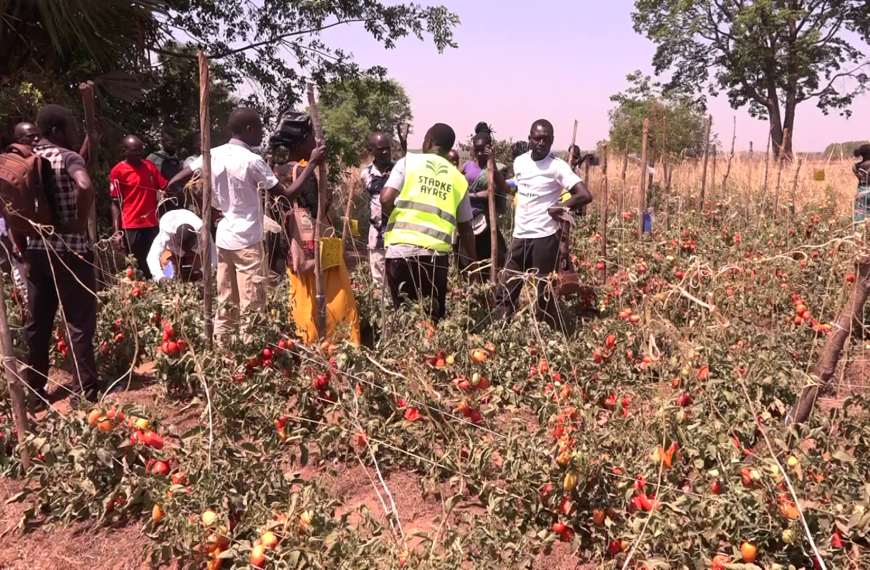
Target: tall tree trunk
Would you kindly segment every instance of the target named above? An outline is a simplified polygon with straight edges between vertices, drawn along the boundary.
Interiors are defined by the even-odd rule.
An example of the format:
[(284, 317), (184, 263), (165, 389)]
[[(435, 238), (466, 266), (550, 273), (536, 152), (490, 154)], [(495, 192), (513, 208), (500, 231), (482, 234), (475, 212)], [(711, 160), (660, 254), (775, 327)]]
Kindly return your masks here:
[(770, 134), (772, 151), (774, 160), (778, 159), (783, 141), (783, 126), (777, 115), (776, 119), (771, 113), (769, 121), (771, 127)]
[[(783, 131), (788, 133), (783, 149), (784, 158), (790, 160), (793, 156), (794, 127), (796, 104), (796, 95), (793, 93), (787, 94), (785, 114), (783, 122)], [(780, 143), (782, 146), (782, 139)]]

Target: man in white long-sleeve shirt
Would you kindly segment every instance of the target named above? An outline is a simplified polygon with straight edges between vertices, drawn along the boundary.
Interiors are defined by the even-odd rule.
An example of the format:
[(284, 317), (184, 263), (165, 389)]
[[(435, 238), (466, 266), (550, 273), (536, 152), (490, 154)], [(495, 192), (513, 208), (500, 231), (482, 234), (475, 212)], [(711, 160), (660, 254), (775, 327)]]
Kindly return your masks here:
[[(160, 219), (158, 235), (153, 242), (147, 258), (147, 263), (154, 280), (164, 282), (180, 276), (186, 280), (195, 280), (201, 277), (202, 246), (200, 238), (202, 226), (202, 220), (189, 210), (180, 209), (168, 212)], [(212, 266), (216, 267), (216, 253), (213, 244), (211, 250)]]

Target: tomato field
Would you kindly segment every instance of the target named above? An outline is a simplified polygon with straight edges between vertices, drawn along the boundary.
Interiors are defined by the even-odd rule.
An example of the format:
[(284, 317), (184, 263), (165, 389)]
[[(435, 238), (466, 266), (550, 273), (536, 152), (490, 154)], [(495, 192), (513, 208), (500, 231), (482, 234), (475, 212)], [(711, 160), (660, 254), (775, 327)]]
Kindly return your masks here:
[[(686, 206), (639, 242), (636, 211), (612, 216), (603, 259), (597, 211), (580, 220), (571, 238), (584, 293), (560, 300), (560, 326), (555, 330), (535, 318), (527, 292), (514, 319), (481, 325), (491, 311), (492, 288), (451, 277), (448, 318), (431, 328), (413, 307), (385, 311), (363, 263), (353, 274), (362, 326), (377, 343), (367, 348), (340, 342), (308, 347), (294, 340), (285, 284), (270, 292), (270, 310), (252, 325), (253, 340), (222, 351), (204, 350), (201, 289), (183, 285), (158, 288), (125, 279), (99, 293), (101, 310), (96, 344), (101, 375), (121, 388), (97, 406), (60, 406), (39, 417), (27, 442), (36, 466), (22, 473), (7, 399), (0, 402), (0, 453), (6, 501), (0, 567), (59, 568), (64, 557), (42, 558), (38, 548), (68, 527), (131, 545), (100, 561), (73, 554), (64, 567), (295, 568), (866, 568), (870, 562), (870, 400), (863, 389), (865, 345), (859, 329), (850, 337), (837, 373), (807, 426), (800, 428), (786, 421), (856, 280), (855, 255), (866, 245), (852, 233), (850, 210), (822, 194), (797, 211), (748, 217), (739, 199)], [(20, 334), (19, 308), (8, 299), (13, 334)], [(57, 369), (72, 365), (58, 349)]]

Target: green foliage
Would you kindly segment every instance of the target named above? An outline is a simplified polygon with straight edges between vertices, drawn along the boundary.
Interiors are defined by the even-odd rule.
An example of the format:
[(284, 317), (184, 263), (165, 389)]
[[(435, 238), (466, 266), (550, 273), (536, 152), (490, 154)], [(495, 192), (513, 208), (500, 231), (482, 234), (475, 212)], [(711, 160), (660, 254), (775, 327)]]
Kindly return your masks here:
[(26, 70), (52, 75), (71, 69), (75, 61), (95, 75), (146, 63), (143, 47), (157, 40), (157, 21), (154, 15), (168, 4), (163, 0), (90, 0), (86, 2), (79, 0), (8, 0), (0, 5), (0, 35), (4, 40), (0, 46), (0, 77), (14, 80), (19, 73)]
[(853, 141), (829, 144), (825, 149), (822, 156), (826, 159), (837, 159), (844, 158), (848, 160), (853, 157), (853, 152), (862, 145), (870, 144), (870, 141), (866, 140), (860, 140), (858, 141)]
[(372, 132), (381, 131), (391, 137), (395, 151), (399, 149), (398, 133), (401, 126), (413, 120), (410, 102), (401, 84), (391, 79), (384, 79), (376, 75), (367, 75), (359, 78), (350, 78), (327, 83), (320, 91), (319, 103), (331, 156), (338, 157), (344, 166), (359, 166), (361, 161), (368, 155), (368, 137)]
[[(192, 154), (192, 134), (200, 132), (200, 96), (198, 64), (196, 60), (160, 55), (156, 66), (142, 76), (145, 89), (141, 98), (129, 103), (117, 98), (104, 98), (100, 110), (102, 115), (112, 118), (118, 128), (111, 131), (119, 139), (108, 140), (106, 145), (111, 151), (120, 144), (120, 137), (130, 133), (138, 135), (145, 142), (148, 153), (158, 148), (161, 130), (167, 127), (178, 136), (185, 150), (182, 155)], [(229, 115), (239, 102), (233, 92), (238, 87), (226, 65), (219, 61), (211, 61), (209, 67), (210, 85), (209, 106), (212, 146), (223, 144), (230, 138), (227, 124)], [(174, 47), (179, 51), (186, 53), (195, 53), (195, 48), (189, 44)]]
[(654, 156), (664, 152), (673, 155), (700, 156), (704, 153), (707, 119), (703, 103), (693, 100), (689, 95), (672, 90), (665, 92), (659, 82), (652, 82), (650, 77), (637, 71), (626, 76), (631, 86), (625, 91), (610, 97), (617, 106), (609, 112), (611, 126), (609, 135), (611, 147), (623, 152), (641, 153), (644, 118), (649, 120), (648, 146)]
[[(148, 538), (149, 559), (197, 568), (219, 556), (225, 568), (248, 567), (251, 549), (267, 528), (280, 542), (266, 553), (269, 568), (510, 568), (543, 566), (570, 552), (576, 563), (608, 567), (626, 566), (629, 546), (636, 547), (628, 568), (704, 568), (719, 551), (737, 561), (742, 540), (757, 543), (759, 567), (812, 567), (804, 526), (789, 513), (792, 498), (784, 479), (787, 474), (816, 545), (830, 568), (853, 568), (870, 533), (866, 477), (870, 464), (869, 400), (860, 393), (813, 418), (803, 437), (783, 422), (839, 307), (831, 300), (848, 298), (855, 247), (840, 228), (850, 225), (827, 204), (815, 204), (788, 223), (763, 216), (744, 222), (739, 205), (725, 199), (698, 215), (690, 203), (673, 227), (641, 242), (631, 238), (637, 225), (631, 214), (610, 224), (606, 259), (601, 259), (596, 215), (579, 218), (571, 247), (582, 283), (594, 283), (597, 261), (605, 263), (609, 278), (584, 294), (558, 300), (565, 323), (583, 322), (573, 330), (553, 330), (533, 317), (525, 291), (515, 318), (475, 328), (490, 312), (491, 289), (451, 278), (448, 317), (432, 328), (423, 325), (416, 306), (388, 310), (385, 319), (394, 336), (371, 349), (340, 342), (309, 346), (294, 341), (285, 283), (270, 294), (268, 312), (255, 316), (251, 341), (216, 350), (204, 349), (201, 288), (119, 282), (101, 293), (97, 341), (101, 378), (120, 380), (138, 352), (157, 363), (148, 395), (120, 394), (97, 409), (104, 428), (87, 423), (90, 407), (48, 414), (35, 422), (27, 441), (36, 466), (22, 474), (6, 398), (0, 404), (0, 471), (27, 480), (10, 500), (26, 502), (23, 525), (93, 519), (108, 526), (136, 521)], [(411, 541), (401, 541), (386, 518), (357, 505), (360, 492), (381, 512), (368, 481), (380, 490), (377, 472), (383, 475)], [(363, 265), (352, 278), (363, 327), (379, 325), (383, 302)], [(408, 504), (418, 491), (438, 516), (429, 526)], [(166, 445), (149, 448), (138, 431), (159, 433)], [(7, 297), (14, 333), (20, 335), (17, 300)], [(844, 362), (863, 352), (863, 342), (852, 343)], [(654, 460), (657, 448), (673, 449), (666, 463)], [(214, 525), (201, 520), (206, 508), (217, 513)], [(157, 461), (167, 462), (168, 474), (154, 473)], [(135, 418), (147, 418), (151, 426), (137, 427)]]
[(669, 70), (673, 73), (667, 87), (702, 94), (725, 94), (734, 108), (748, 107), (750, 115), (769, 120), (775, 142), (782, 143), (784, 129), (794, 132), (796, 105), (813, 99), (824, 113), (835, 110), (848, 117), (854, 99), (866, 90), (868, 83), (866, 56), (854, 43), (854, 34), (866, 42), (870, 36), (870, 18), (865, 0), (837, 0), (822, 2), (811, 0), (758, 0), (736, 3), (713, 0), (637, 0), (633, 16), (634, 28), (658, 45), (653, 61), (657, 74)]
[[(458, 17), (442, 6), (423, 7), (417, 4), (385, 4), (375, 0), (349, 2), (340, 0), (273, 0), (269, 2), (251, 2), (247, 0), (188, 0), (173, 2), (177, 9), (172, 12), (166, 24), (179, 28), (201, 45), (210, 56), (223, 59), (239, 81), (243, 78), (252, 80), (260, 88), (248, 99), (266, 113), (293, 107), (302, 102), (304, 83), (312, 78), (322, 87), (331, 79), (351, 77), (361, 72), (349, 54), (326, 45), (319, 34), (322, 30), (341, 25), (364, 25), (367, 32), (388, 49), (394, 48), (397, 40), (411, 35), (423, 40), (424, 34), (431, 36), (438, 50), (456, 46), (452, 30), (459, 22)], [(253, 46), (244, 52), (235, 46)]]

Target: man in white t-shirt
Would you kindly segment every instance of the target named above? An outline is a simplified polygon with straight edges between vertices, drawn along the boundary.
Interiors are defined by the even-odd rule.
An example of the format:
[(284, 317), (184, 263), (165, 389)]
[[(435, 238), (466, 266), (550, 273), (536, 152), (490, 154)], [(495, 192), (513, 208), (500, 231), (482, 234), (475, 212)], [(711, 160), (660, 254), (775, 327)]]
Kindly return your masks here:
[[(212, 206), (224, 213), (216, 231), (217, 263), (218, 313), (215, 322), (215, 331), (219, 344), (225, 344), (237, 329), (237, 309), (243, 312), (265, 312), (268, 270), (265, 260), (262, 192), (289, 196), (289, 190), (285, 190), (263, 158), (251, 150), (262, 143), (263, 127), (260, 117), (254, 109), (238, 108), (231, 113), (228, 124), (232, 137), (229, 143), (211, 150)], [(171, 180), (169, 186), (170, 192), (179, 192), (195, 171), (202, 169), (201, 155)]]
[[(566, 162), (556, 157), (551, 151), (554, 140), (553, 126), (549, 121), (541, 119), (532, 124), (529, 137), (529, 152), (515, 158), (514, 169), (518, 197), (511, 253), (503, 275), (503, 286), (499, 296), (499, 311), (501, 317), (513, 315), (524, 281), (516, 277), (523, 273), (532, 272), (537, 276), (538, 307), (552, 323), (555, 318), (555, 293), (553, 288), (549, 288), (548, 276), (558, 268), (561, 225), (559, 217), (569, 210), (576, 210), (592, 201), (592, 196), (586, 185)], [(559, 203), (564, 188), (572, 195), (567, 201)]]

